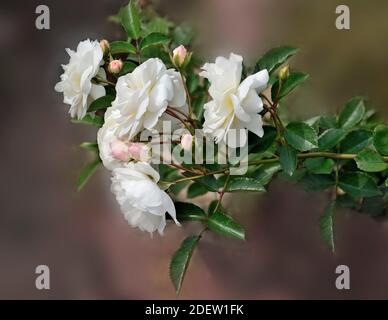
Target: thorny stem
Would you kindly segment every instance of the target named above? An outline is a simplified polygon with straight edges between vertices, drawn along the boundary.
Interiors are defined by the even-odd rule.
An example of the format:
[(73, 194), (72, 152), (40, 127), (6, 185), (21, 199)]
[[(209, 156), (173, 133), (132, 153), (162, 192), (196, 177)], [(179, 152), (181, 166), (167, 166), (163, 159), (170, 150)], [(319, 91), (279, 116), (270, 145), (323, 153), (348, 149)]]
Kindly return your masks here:
[(175, 118), (179, 120), (186, 128), (187, 129), (190, 131), (190, 127), (188, 125), (186, 121), (179, 116), (173, 111), (170, 109), (166, 109), (166, 111), (165, 112)]
[[(302, 159), (322, 157), (341, 160), (351, 160), (356, 158), (357, 154), (345, 154), (341, 153), (321, 152), (311, 152), (309, 153), (301, 153), (297, 155), (298, 159)], [(204, 173), (200, 175), (182, 178), (173, 182), (178, 183), (185, 181), (194, 180), (199, 179), (205, 176), (224, 173), (227, 174), (229, 173), (229, 168), (226, 168), (215, 171), (212, 171)], [(258, 165), (277, 162), (279, 161), (279, 157), (276, 157), (249, 162), (248, 166)], [(388, 162), (388, 156), (383, 157), (385, 162)]]
[(187, 85), (186, 81), (186, 77), (184, 75), (182, 71), (179, 71), (181, 75), (183, 84), (187, 99), (189, 112), (189, 116), (188, 117), (189, 121), (191, 121), (193, 113), (192, 106), (191, 98)]
[(213, 213), (217, 211), (219, 208), (221, 204), (223, 197), (225, 193), (225, 191), (229, 182), (230, 176), (230, 174), (228, 174), (226, 178), (225, 183), (222, 190), (221, 190), (219, 194), (220, 196), (216, 206), (213, 212)]

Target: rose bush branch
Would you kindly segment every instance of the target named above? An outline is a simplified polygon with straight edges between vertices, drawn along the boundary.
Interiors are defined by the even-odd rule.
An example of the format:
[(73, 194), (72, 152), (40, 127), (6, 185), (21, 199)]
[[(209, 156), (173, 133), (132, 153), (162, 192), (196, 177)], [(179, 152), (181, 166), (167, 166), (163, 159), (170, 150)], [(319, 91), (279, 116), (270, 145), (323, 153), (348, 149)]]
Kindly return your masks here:
[[(81, 147), (93, 153), (95, 158), (82, 170), (77, 183), (77, 189), (81, 190), (101, 164), (111, 173), (111, 189), (128, 224), (145, 232), (163, 234), (164, 230), (190, 221), (201, 224), (201, 232), (187, 237), (172, 257), (169, 274), (177, 292), (181, 289), (190, 261), (197, 245), (208, 231), (222, 236), (245, 240), (244, 228), (232, 218), (222, 204), (225, 194), (239, 192), (265, 192), (268, 185), (276, 178), (299, 185), (308, 192), (327, 192), (330, 200), (318, 222), (323, 241), (333, 252), (335, 247), (335, 213), (342, 207), (375, 217), (385, 214), (388, 196), (388, 127), (371, 106), (369, 100), (361, 96), (350, 99), (338, 114), (317, 116), (303, 121), (289, 121), (287, 97), (308, 79), (308, 74), (289, 68), (290, 60), (299, 50), (290, 46), (282, 46), (271, 49), (259, 58), (254, 66), (243, 66), (243, 57), (233, 53), (207, 63), (192, 50), (194, 31), (185, 25), (178, 25), (157, 15), (151, 8), (141, 11), (136, 1), (130, 1), (113, 19), (123, 27), (122, 41), (81, 41), (75, 50), (67, 49), (69, 60), (55, 89), (63, 94), (63, 101), (70, 106), (69, 112), (73, 122), (99, 127), (95, 141), (81, 143)], [(203, 140), (215, 147), (216, 154), (197, 164), (196, 155), (203, 155)], [(211, 193), (219, 198), (202, 207), (195, 205), (195, 198)], [(166, 122), (171, 128), (171, 139), (162, 139), (170, 133), (162, 127)], [(159, 156), (163, 163), (152, 161)], [(161, 151), (154, 148), (166, 147)]]

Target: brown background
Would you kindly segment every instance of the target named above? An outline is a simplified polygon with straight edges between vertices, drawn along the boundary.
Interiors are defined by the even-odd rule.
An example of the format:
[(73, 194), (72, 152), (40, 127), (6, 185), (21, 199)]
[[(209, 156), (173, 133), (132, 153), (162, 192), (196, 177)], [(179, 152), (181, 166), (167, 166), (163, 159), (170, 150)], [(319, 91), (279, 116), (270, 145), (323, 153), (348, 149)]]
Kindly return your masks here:
[[(0, 13), (1, 72), (0, 83), (2, 109), (0, 131), (1, 146), (0, 257), (0, 298), (69, 298), (73, 299), (86, 298), (176, 298), (168, 277), (169, 258), (184, 237), (198, 228), (193, 224), (182, 228), (168, 227), (164, 237), (151, 237), (129, 227), (118, 210), (109, 191), (109, 174), (101, 169), (81, 194), (76, 194), (74, 184), (80, 167), (88, 161), (88, 154), (77, 147), (80, 142), (93, 140), (97, 131), (93, 128), (71, 124), (61, 96), (52, 90), (60, 74), (60, 64), (67, 61), (64, 47), (75, 48), (79, 40), (89, 37), (116, 39), (120, 34), (117, 27), (106, 21), (106, 16), (115, 13), (125, 1), (98, 0), (40, 1), (2, 1)], [(183, 290), (181, 298), (317, 299), (388, 298), (388, 250), (388, 228), (385, 220), (376, 221), (350, 211), (339, 211), (335, 222), (338, 252), (333, 256), (325, 249), (319, 236), (317, 220), (325, 205), (325, 194), (308, 194), (284, 182), (274, 181), (266, 195), (239, 195), (226, 199), (228, 212), (237, 218), (247, 228), (247, 241), (226, 240), (214, 235), (206, 235), (193, 258)], [(291, 44), (301, 47), (301, 52), (292, 65), (311, 73), (311, 81), (290, 97), (287, 104), (293, 119), (332, 112), (354, 94), (368, 94), (381, 112), (387, 114), (387, 42), (388, 34), (387, 1), (345, 1), (351, 8), (351, 31), (338, 31), (334, 26), (336, 6), (344, 1), (295, 1), (212, 0), (208, 1), (159, 1), (159, 11), (179, 21), (192, 21), (202, 31), (197, 49), (211, 60), (217, 54), (241, 53), (251, 62), (270, 47), (282, 44)], [(35, 30), (35, 7), (43, 2), (51, 8), (51, 31)], [(35, 266), (47, 264), (51, 271), (51, 288), (48, 292), (35, 290)], [(351, 291), (335, 290), (335, 267), (340, 264), (349, 265), (351, 272)]]

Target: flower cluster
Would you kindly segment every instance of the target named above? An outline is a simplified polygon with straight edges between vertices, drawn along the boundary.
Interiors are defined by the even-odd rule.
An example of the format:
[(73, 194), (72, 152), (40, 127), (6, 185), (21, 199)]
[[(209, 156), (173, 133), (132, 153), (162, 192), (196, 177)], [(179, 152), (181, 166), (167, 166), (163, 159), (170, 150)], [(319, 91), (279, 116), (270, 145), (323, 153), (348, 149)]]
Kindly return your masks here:
[[(193, 31), (156, 15), (152, 10), (145, 10), (141, 13), (135, 0), (131, 0), (113, 20), (120, 22), (126, 34), (123, 41), (81, 41), (75, 51), (67, 49), (70, 59), (55, 89), (62, 93), (73, 122), (95, 125), (99, 128), (96, 141), (82, 143), (81, 147), (94, 152), (96, 159), (82, 170), (77, 185), (80, 190), (101, 163), (111, 174), (111, 188), (125, 218), (131, 226), (150, 233), (157, 231), (162, 234), (168, 221), (174, 221), (176, 225), (190, 220), (201, 224), (202, 232), (186, 238), (171, 260), (170, 276), (176, 290), (180, 290), (187, 266), (198, 242), (208, 231), (244, 241), (245, 229), (228, 214), (222, 203), (225, 194), (235, 192), (264, 192), (274, 177), (298, 184), (307, 191), (327, 192), (330, 200), (319, 222), (320, 232), (325, 244), (334, 251), (334, 215), (338, 207), (349, 208), (374, 217), (384, 215), (388, 200), (388, 127), (376, 114), (365, 97), (360, 96), (350, 99), (336, 116), (320, 115), (304, 121), (290, 121), (287, 116), (286, 98), (309, 78), (308, 74), (293, 70), (287, 62), (299, 51), (291, 46), (277, 47), (268, 51), (251, 67), (244, 64), (241, 56), (233, 53), (226, 57), (217, 57), (214, 62), (207, 63), (192, 51)], [(209, 202), (205, 209), (189, 201), (176, 202), (176, 195), (181, 196), (183, 191), (190, 200), (213, 192), (216, 200)]]
[[(187, 98), (182, 76), (178, 70), (170, 69), (158, 58), (150, 58), (136, 67), (133, 71), (118, 77), (115, 86), (116, 97), (106, 109), (104, 116), (104, 123), (97, 133), (97, 139), (100, 159), (106, 168), (112, 171), (112, 189), (127, 221), (133, 226), (152, 233), (157, 230), (161, 235), (166, 224), (166, 211), (178, 225), (174, 204), (168, 194), (158, 187), (159, 175), (152, 166), (150, 144), (138, 142), (138, 137), (143, 131), (158, 128), (161, 121), (168, 119), (167, 109), (187, 111)], [(259, 137), (263, 136), (261, 113), (264, 104), (258, 94), (267, 87), (269, 76), (267, 70), (263, 70), (248, 77), (241, 82), (243, 57), (232, 53), (229, 58), (218, 57), (214, 63), (206, 63), (199, 74), (210, 81), (209, 93), (212, 99), (205, 104), (203, 131), (217, 143), (223, 142), (234, 148), (247, 145), (247, 137), (236, 142), (232, 129), (248, 129)], [(106, 39), (101, 42), (86, 40), (79, 44), (76, 53), (68, 49), (70, 56), (69, 64), (63, 67), (65, 71), (55, 89), (64, 94), (64, 102), (71, 105), (70, 114), (81, 120), (85, 117), (92, 102), (105, 95), (106, 73), (119, 74), (120, 60), (104, 61), (104, 53), (108, 45)], [(183, 65), (187, 55), (186, 49), (182, 45), (173, 51), (172, 63), (178, 66)], [(193, 138), (189, 133), (182, 137), (182, 149), (190, 149)], [(107, 65), (107, 71), (99, 66)]]

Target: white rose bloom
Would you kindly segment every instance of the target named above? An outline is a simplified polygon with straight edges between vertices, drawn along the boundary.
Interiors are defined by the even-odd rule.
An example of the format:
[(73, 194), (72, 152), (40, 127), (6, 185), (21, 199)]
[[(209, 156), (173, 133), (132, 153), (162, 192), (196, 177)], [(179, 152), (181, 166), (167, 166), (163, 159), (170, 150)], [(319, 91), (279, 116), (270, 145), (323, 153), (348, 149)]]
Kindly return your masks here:
[(64, 103), (69, 104), (71, 117), (81, 119), (85, 116), (88, 108), (92, 101), (105, 95), (105, 88), (101, 85), (93, 84), (90, 80), (98, 74), (100, 78), (104, 79), (106, 78), (105, 71), (100, 67), (103, 63), (103, 53), (98, 41), (90, 41), (89, 39), (79, 43), (76, 51), (65, 49), (71, 58), (67, 65), (62, 65), (64, 72), (61, 76), (61, 81), (55, 85), (55, 91), (64, 93)]
[(215, 63), (207, 63), (203, 66), (203, 70), (200, 75), (207, 78), (210, 82), (209, 94), (212, 100), (205, 104), (204, 123), (204, 132), (214, 138), (216, 143), (225, 142), (232, 147), (238, 147), (243, 146), (246, 142), (246, 135), (240, 141), (236, 141), (236, 134), (228, 134), (230, 129), (246, 129), (261, 137), (263, 136), (262, 120), (259, 114), (263, 109), (263, 102), (257, 93), (264, 90), (267, 86), (269, 78), (267, 70), (263, 70), (255, 74), (248, 76), (245, 80), (240, 83), (242, 71), (242, 57), (232, 53), (228, 59), (221, 57), (217, 57)]
[(174, 220), (177, 225), (180, 225), (176, 219), (176, 213), (173, 201), (166, 192), (160, 189), (157, 183), (159, 180), (159, 175), (148, 163), (140, 162), (135, 163), (131, 162), (124, 168), (117, 168), (113, 170), (112, 183), (111, 189), (115, 196), (128, 223), (132, 226), (151, 233), (157, 230), (161, 235), (166, 225), (166, 213), (167, 211)]
[(112, 114), (118, 124), (119, 136), (126, 136), (131, 139), (144, 129), (153, 129), (168, 106), (179, 108), (186, 105), (186, 97), (182, 80), (180, 74), (172, 69), (167, 70), (161, 59), (153, 58), (148, 60), (139, 66), (133, 72), (119, 78), (116, 85), (116, 98), (111, 105), (113, 109)]

